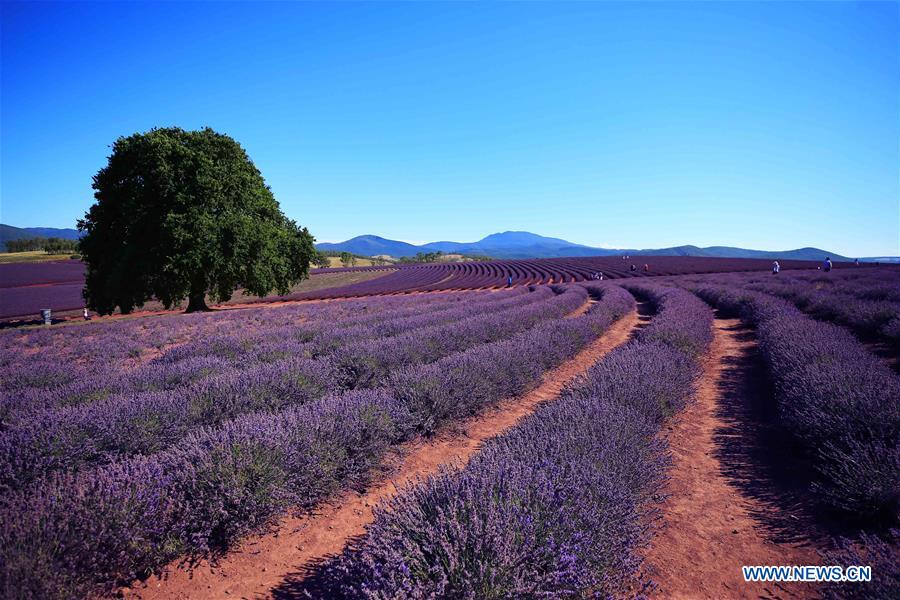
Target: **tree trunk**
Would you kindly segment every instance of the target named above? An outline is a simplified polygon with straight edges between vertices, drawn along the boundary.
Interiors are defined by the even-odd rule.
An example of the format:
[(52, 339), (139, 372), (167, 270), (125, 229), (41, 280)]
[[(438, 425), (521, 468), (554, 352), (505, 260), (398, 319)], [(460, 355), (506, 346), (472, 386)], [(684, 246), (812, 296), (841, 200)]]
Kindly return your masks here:
[(192, 293), (189, 297), (189, 303), (186, 310), (187, 313), (211, 311), (210, 310), (205, 301), (205, 293), (201, 292), (199, 293)]

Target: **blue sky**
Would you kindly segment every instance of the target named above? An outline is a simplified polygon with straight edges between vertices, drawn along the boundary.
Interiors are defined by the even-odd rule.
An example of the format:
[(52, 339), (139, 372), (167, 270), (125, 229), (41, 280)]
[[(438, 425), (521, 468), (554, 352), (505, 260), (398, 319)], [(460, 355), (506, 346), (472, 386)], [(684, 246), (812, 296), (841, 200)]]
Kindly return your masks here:
[(592, 245), (656, 248), (687, 243), (777, 249), (814, 245), (847, 255), (900, 254), (900, 17), (897, 3), (518, 3), (514, 4), (264, 3), (7, 3), (2, 3), (2, 104), (0, 118), (0, 221), (17, 226), (72, 226), (92, 203), (91, 176), (103, 165), (115, 138), (157, 126), (212, 127), (239, 140), (259, 167), (285, 211), (324, 242), (369, 233), (411, 241), (472, 241), (497, 230), (526, 230)]

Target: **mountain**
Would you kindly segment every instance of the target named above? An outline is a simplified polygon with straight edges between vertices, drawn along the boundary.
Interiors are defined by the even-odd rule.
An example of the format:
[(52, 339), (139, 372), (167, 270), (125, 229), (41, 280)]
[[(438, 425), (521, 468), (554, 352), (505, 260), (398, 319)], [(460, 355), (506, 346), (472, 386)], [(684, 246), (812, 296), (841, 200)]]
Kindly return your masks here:
[[(824, 260), (827, 256), (838, 261), (848, 261), (852, 259), (827, 251), (810, 247), (780, 251), (765, 251), (722, 246), (701, 247), (690, 245), (653, 249), (619, 249), (597, 248), (523, 231), (508, 231), (489, 235), (475, 242), (438, 241), (421, 245), (416, 245), (372, 235), (363, 235), (338, 243), (320, 243), (315, 246), (321, 250), (345, 251), (365, 256), (389, 255), (396, 258), (413, 256), (418, 253), (440, 251), (448, 253), (488, 256), (500, 259), (511, 259), (588, 256), (643, 255), (778, 259), (813, 260)], [(37, 227), (21, 228), (0, 224), (0, 248), (4, 247), (7, 240), (35, 237), (58, 237), (66, 239), (78, 239), (81, 233), (75, 229), (61, 229)], [(881, 257), (861, 260), (869, 262), (900, 262), (900, 257)]]
[(499, 258), (513, 258), (587, 255), (596, 255), (596, 249), (555, 238), (546, 237), (528, 232), (508, 231), (501, 233), (492, 234), (476, 242), (470, 243), (449, 242), (445, 241), (426, 244), (422, 247), (432, 251), (454, 252), (464, 254), (474, 254), (487, 255)]
[(827, 257), (840, 261), (852, 260), (832, 252), (810, 247), (783, 251), (765, 251), (723, 246), (699, 247), (691, 245), (654, 249), (617, 249), (597, 248), (522, 231), (507, 231), (489, 235), (479, 241), (466, 243), (449, 241), (432, 242), (419, 246), (370, 235), (359, 236), (345, 242), (317, 244), (318, 249), (327, 250), (346, 251), (369, 256), (384, 254), (396, 257), (410, 257), (417, 253), (438, 251), (474, 255), (485, 255), (500, 259), (545, 258), (551, 257), (584, 256), (647, 255), (777, 259), (822, 260)]
[(372, 235), (362, 235), (340, 243), (320, 243), (315, 246), (320, 250), (332, 250), (341, 252), (345, 251), (365, 256), (389, 255), (393, 257), (400, 257), (413, 256), (418, 252), (428, 252), (421, 247), (400, 241), (391, 240)]
[(851, 261), (852, 259), (827, 251), (812, 247), (780, 251), (765, 251), (723, 246), (700, 247), (689, 245), (676, 247), (647, 250), (623, 250), (615, 252), (633, 255), (692, 256), (730, 258), (748, 258), (790, 260), (823, 260), (827, 258), (838, 261)]
[(0, 224), (0, 248), (5, 249), (5, 242), (9, 240), (25, 239), (39, 237), (43, 237), (47, 238), (52, 237), (75, 240), (79, 239), (81, 234), (77, 229), (66, 228), (62, 229), (54, 228), (33, 227), (29, 228), (20, 228), (4, 224)]

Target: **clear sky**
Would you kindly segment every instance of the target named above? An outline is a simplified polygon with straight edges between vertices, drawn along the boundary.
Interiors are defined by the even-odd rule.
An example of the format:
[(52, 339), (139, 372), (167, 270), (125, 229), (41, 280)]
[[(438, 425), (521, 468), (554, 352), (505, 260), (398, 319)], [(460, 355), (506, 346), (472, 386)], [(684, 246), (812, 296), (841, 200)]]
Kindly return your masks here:
[(850, 256), (900, 254), (900, 13), (897, 2), (548, 3), (482, 4), (456, 3), (2, 3), (1, 222), (19, 226), (71, 227), (92, 203), (91, 176), (103, 165), (115, 138), (157, 126), (210, 127), (233, 136), (246, 148), (287, 213), (323, 241), (339, 241), (365, 232), (415, 242), (441, 240), (472, 241), (498, 230), (525, 230), (586, 244), (622, 247), (661, 247), (681, 244), (728, 245), (777, 250), (812, 245)]

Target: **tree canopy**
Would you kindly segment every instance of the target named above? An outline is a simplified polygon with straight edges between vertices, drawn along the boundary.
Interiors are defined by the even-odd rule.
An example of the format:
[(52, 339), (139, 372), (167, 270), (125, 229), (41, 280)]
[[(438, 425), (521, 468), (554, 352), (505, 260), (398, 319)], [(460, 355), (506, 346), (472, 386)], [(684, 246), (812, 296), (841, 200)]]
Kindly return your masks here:
[(234, 139), (207, 128), (191, 132), (176, 128), (159, 128), (115, 140), (108, 162), (93, 178), (95, 203), (77, 225), (85, 234), (78, 243), (87, 268), (84, 296), (88, 306), (102, 315), (111, 313), (117, 307), (125, 314), (154, 297), (170, 308), (188, 298), (188, 312), (206, 309), (205, 296), (219, 302), (227, 301), (239, 287), (249, 294), (262, 296), (274, 291), (285, 295), (292, 286), (308, 276), (309, 264), (315, 252), (311, 233), (284, 216), (276, 199), (244, 149)]

